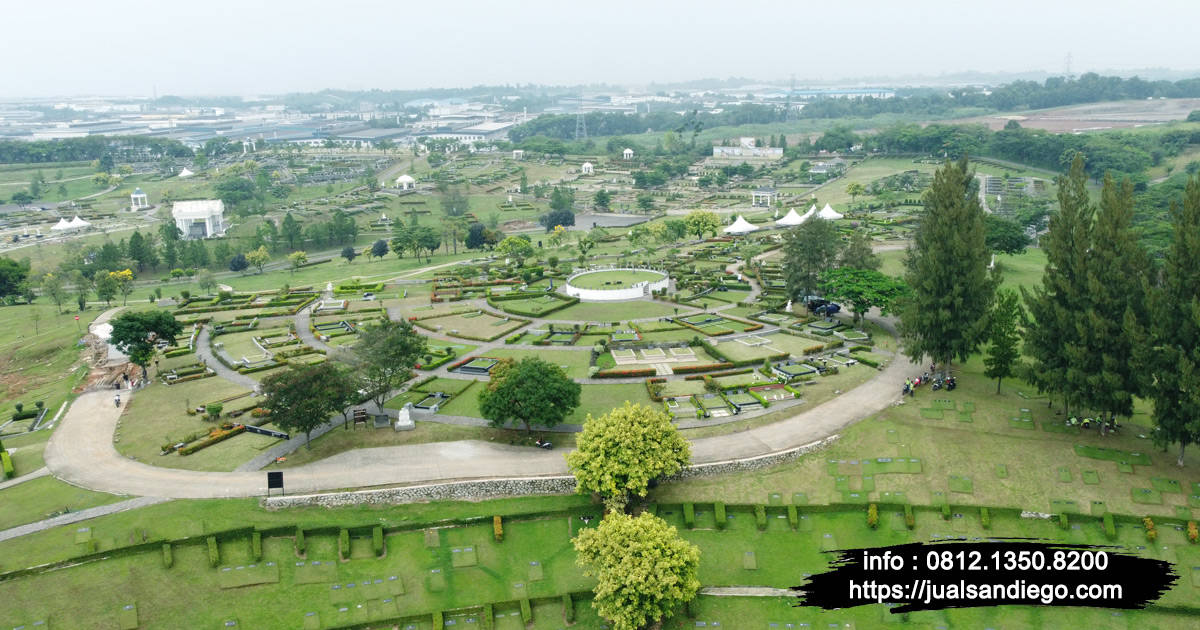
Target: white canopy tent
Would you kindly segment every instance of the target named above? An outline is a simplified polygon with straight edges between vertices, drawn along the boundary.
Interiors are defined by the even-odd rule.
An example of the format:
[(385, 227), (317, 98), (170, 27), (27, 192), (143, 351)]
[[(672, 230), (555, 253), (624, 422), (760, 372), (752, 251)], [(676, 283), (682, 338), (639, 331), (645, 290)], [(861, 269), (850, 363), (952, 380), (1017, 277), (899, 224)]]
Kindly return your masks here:
[(741, 215), (738, 215), (736, 221), (723, 230), (725, 234), (730, 234), (737, 235), (746, 234), (757, 230), (760, 228), (745, 220)]
[(77, 216), (76, 216), (71, 220), (70, 225), (72, 228), (79, 229), (90, 226), (90, 222), (83, 220)]
[(799, 224), (802, 224), (816, 214), (816, 209), (815, 204), (804, 214), (799, 217)]
[(805, 221), (796, 211), (794, 207), (782, 218), (775, 221), (776, 225), (779, 226), (790, 227), (799, 225)]
[(178, 175), (179, 178), (186, 178), (191, 177), (195, 174), (192, 171), (186, 168), (183, 168)]
[(60, 218), (58, 222), (50, 229), (53, 231), (63, 231), (72, 229), (71, 222), (64, 218)]
[(817, 215), (819, 217), (826, 220), (834, 220), (843, 218), (845, 216), (837, 212), (827, 203)]

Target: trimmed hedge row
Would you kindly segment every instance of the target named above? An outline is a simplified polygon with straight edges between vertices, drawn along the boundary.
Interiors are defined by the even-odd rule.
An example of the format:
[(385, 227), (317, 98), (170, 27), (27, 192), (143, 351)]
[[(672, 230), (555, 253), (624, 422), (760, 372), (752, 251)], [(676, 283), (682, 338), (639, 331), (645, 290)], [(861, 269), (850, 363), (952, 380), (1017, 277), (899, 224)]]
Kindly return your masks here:
[(0, 450), (0, 466), (2, 466), (3, 474), (4, 478), (9, 479), (15, 477), (15, 469), (10, 455), (5, 451)]
[(639, 369), (619, 370), (611, 370), (599, 371), (593, 374), (590, 378), (597, 378), (601, 379), (610, 378), (631, 378), (640, 377), (653, 376), (658, 372), (653, 368), (637, 368)]
[(195, 452), (223, 441), (241, 433), (246, 430), (245, 426), (239, 424), (228, 430), (219, 430), (215, 431), (207, 438), (179, 449), (178, 453), (183, 456), (189, 455)]
[(678, 366), (672, 368), (672, 372), (676, 374), (691, 374), (701, 372), (705, 372), (723, 370), (735, 367), (734, 363), (726, 362), (722, 363)]

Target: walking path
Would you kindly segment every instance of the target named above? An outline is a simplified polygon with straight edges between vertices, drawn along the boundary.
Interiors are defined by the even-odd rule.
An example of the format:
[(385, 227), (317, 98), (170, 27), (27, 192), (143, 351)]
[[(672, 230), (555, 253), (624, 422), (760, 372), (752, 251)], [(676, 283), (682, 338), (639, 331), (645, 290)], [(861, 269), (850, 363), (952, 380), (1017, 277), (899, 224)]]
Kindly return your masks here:
[(246, 375), (240, 373), (228, 367), (216, 357), (210, 343), (211, 332), (209, 326), (202, 326), (195, 343), (194, 352), (201, 360), (208, 367), (214, 370), (217, 376), (252, 391), (256, 391), (258, 387), (258, 382)]
[(0, 490), (21, 484), (21, 483), (50, 475), (50, 469), (44, 466), (34, 471), (0, 483)]
[(60, 526), (70, 524), (89, 519), (165, 502), (170, 499), (154, 497), (139, 497), (119, 502), (68, 513), (31, 523), (0, 531), (0, 542)]

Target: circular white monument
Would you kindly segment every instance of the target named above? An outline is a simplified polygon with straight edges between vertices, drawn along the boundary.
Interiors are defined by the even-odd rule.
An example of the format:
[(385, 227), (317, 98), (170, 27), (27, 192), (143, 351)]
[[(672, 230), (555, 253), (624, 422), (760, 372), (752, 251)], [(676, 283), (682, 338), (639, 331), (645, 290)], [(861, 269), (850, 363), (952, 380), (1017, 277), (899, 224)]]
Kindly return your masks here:
[(566, 279), (565, 290), (567, 295), (591, 302), (628, 300), (648, 296), (653, 292), (668, 287), (669, 277), (666, 273), (656, 270), (632, 268), (611, 268), (590, 270), (576, 273)]

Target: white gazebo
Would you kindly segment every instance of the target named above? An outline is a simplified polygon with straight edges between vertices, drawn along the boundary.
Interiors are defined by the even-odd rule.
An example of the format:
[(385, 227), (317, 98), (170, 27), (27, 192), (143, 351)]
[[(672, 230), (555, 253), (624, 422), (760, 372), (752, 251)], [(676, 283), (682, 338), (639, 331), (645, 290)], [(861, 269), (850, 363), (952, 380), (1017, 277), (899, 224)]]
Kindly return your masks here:
[(517, 149), (512, 151), (512, 160), (523, 160), (524, 156), (524, 150)]
[(581, 173), (584, 175), (594, 175), (594, 165), (589, 162), (584, 162), (581, 166)]
[(409, 190), (415, 188), (415, 179), (406, 174), (398, 177), (395, 181), (396, 187), (402, 190)]
[(769, 207), (778, 199), (778, 193), (774, 188), (764, 187), (752, 191), (752, 207)]
[(844, 218), (844, 215), (837, 212), (827, 203), (817, 214), (818, 217), (825, 220), (835, 220)]
[(759, 229), (760, 228), (745, 220), (741, 215), (738, 215), (734, 223), (730, 225), (723, 230), (725, 234), (738, 235), (748, 234)]
[(139, 187), (135, 189), (131, 195), (131, 211), (136, 211), (150, 207), (147, 194), (145, 193)]
[(782, 218), (775, 221), (776, 226), (791, 227), (799, 225), (803, 223), (805, 219), (800, 216), (796, 211), (794, 207)]
[(625, 148), (622, 154), (624, 160), (632, 160), (634, 155), (634, 151), (630, 148)]
[(194, 174), (193, 172), (185, 167), (180, 172), (178, 175), (179, 178), (188, 178), (193, 176)]

